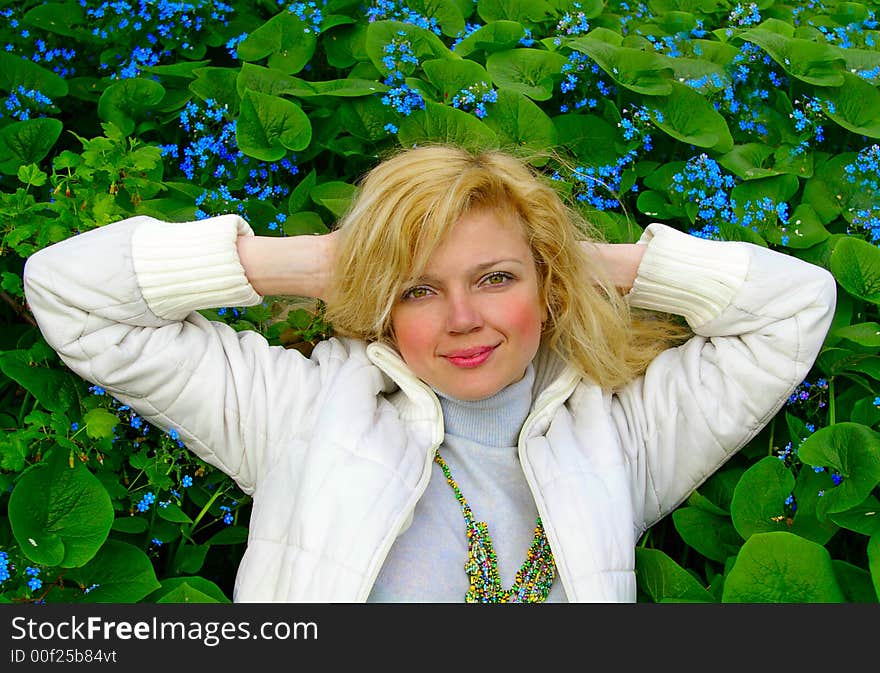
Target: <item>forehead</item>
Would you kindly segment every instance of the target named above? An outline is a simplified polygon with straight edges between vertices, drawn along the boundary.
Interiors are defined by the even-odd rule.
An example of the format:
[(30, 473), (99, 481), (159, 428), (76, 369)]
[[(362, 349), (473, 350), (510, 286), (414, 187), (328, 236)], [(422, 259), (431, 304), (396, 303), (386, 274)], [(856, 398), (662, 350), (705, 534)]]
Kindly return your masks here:
[(493, 259), (514, 258), (524, 261), (531, 261), (532, 257), (522, 224), (515, 215), (499, 211), (482, 209), (468, 212), (460, 218), (443, 237), (427, 258), (425, 265), (425, 272), (430, 273), (441, 268), (459, 268)]

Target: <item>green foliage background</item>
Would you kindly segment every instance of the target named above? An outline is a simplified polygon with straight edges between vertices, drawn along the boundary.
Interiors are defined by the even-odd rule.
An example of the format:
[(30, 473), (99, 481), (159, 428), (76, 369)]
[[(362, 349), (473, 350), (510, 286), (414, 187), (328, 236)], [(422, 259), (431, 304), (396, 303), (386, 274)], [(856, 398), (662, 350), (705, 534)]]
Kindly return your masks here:
[[(633, 241), (651, 220), (710, 238), (752, 241), (831, 269), (840, 286), (835, 322), (813, 371), (763, 432), (639, 543), (636, 560), (640, 602), (877, 602), (880, 591), (880, 383), (880, 250), (880, 146), (880, 52), (874, 2), (734, 3), (723, 0), (581, 0), (440, 0), (286, 3), (25, 1), (1, 3), (0, 97), (0, 299), (0, 602), (228, 602), (247, 530), (250, 501), (228, 478), (190, 455), (175, 436), (150, 427), (123, 405), (69, 373), (39, 335), (22, 295), (21, 274), (26, 257), (48, 244), (138, 213), (181, 222), (226, 212), (242, 213), (261, 236), (326, 233), (357, 191), (356, 181), (388, 149), (436, 140), (509, 149), (531, 157), (554, 150), (533, 162), (612, 241)], [(204, 314), (303, 352), (332, 331), (317, 306), (283, 301), (248, 308), (222, 307)]]

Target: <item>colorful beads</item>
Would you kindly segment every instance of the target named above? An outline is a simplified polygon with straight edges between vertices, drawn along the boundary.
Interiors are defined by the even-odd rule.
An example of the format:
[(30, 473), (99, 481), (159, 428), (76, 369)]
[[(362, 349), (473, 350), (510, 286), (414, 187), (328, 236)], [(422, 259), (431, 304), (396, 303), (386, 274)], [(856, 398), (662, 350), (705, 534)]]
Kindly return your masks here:
[(509, 589), (504, 589), (500, 578), (495, 550), (486, 523), (475, 521), (471, 509), (453, 478), (447, 465), (437, 450), (434, 460), (440, 466), (460, 505), (465, 519), (468, 542), (468, 559), (464, 567), (469, 579), (469, 588), (465, 595), (465, 602), (475, 603), (499, 603), (542, 602), (546, 600), (556, 574), (555, 562), (539, 516), (537, 520), (533, 540), (527, 553), (527, 558), (517, 572), (514, 583)]

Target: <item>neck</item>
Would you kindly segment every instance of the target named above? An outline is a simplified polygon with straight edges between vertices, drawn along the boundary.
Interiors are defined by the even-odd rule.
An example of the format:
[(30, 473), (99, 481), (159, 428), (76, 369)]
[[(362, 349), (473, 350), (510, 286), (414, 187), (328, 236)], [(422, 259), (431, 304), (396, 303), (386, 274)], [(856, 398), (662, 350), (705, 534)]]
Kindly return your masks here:
[(436, 390), (443, 413), (446, 434), (463, 438), (483, 445), (499, 447), (515, 447), (518, 442), (519, 433), (531, 407), (532, 399), (532, 389), (535, 377), (534, 367), (530, 363), (523, 378), (511, 384), (489, 397), (473, 401), (459, 400)]

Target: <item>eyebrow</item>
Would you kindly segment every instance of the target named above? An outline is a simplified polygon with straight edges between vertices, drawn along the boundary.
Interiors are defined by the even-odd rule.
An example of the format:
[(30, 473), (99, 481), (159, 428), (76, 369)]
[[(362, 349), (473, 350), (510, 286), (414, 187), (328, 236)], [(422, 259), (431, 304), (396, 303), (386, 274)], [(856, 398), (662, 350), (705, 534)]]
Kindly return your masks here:
[[(516, 258), (501, 258), (479, 263), (466, 271), (470, 274), (476, 274), (498, 265), (513, 263), (523, 267), (524, 263), (523, 260)], [(424, 275), (410, 282), (416, 284), (429, 282), (430, 283), (439, 281), (439, 279), (429, 275)]]

